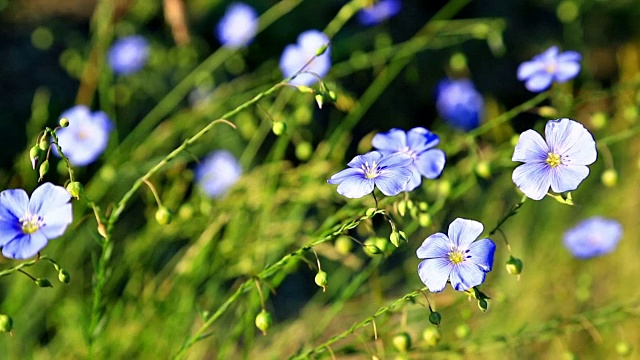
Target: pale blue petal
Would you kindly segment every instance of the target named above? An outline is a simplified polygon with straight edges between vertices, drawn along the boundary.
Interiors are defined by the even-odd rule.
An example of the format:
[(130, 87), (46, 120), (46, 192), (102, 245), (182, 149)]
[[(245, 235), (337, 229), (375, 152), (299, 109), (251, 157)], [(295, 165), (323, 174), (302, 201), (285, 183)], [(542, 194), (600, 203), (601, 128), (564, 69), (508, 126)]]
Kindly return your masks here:
[(551, 84), (553, 80), (553, 75), (545, 72), (546, 73), (538, 73), (532, 76), (525, 82), (525, 86), (529, 91), (536, 92), (540, 92), (548, 88)]
[(547, 144), (541, 136), (535, 130), (527, 130), (520, 135), (518, 142), (515, 147), (512, 159), (513, 161), (526, 162), (544, 162), (548, 156), (549, 149)]
[(374, 136), (372, 140), (372, 146), (379, 150), (384, 151), (395, 152), (401, 150), (407, 146), (406, 141), (406, 135), (404, 131), (399, 129), (394, 128), (385, 133), (379, 133)]
[(559, 51), (559, 50), (558, 46), (552, 46), (546, 50), (542, 53), (534, 57), (534, 59), (547, 61), (554, 60), (555, 60), (558, 55)]
[(426, 177), (428, 179), (434, 179), (438, 177), (442, 172), (446, 163), (446, 156), (443, 150), (437, 149), (432, 149), (422, 153), (418, 155), (414, 162), (415, 167), (418, 169), (419, 173)]
[[(373, 152), (380, 154), (382, 158), (377, 162), (381, 169), (393, 168), (406, 167), (410, 166), (413, 162), (413, 158), (410, 156), (402, 153), (398, 153), (387, 155), (383, 157), (379, 152)], [(409, 173), (408, 176), (412, 176)]]
[(413, 174), (410, 169), (406, 168), (388, 168), (384, 170), (384, 172), (374, 179), (376, 185), (384, 195), (389, 196), (394, 196), (402, 192)]
[(371, 166), (374, 162), (381, 165), (381, 159), (383, 158), (383, 154), (377, 151), (372, 151), (362, 155), (358, 155), (353, 158), (347, 165), (352, 168), (359, 168), (367, 163)]
[(45, 235), (40, 232), (36, 232), (30, 235), (24, 234), (20, 237), (16, 238), (3, 246), (2, 254), (6, 257), (16, 259), (21, 259), (21, 260), (30, 258), (36, 255), (40, 250), (46, 246), (47, 242)]
[(356, 178), (363, 179), (365, 178), (363, 170), (359, 168), (348, 168), (341, 171), (331, 176), (331, 178), (326, 181), (330, 184), (339, 184), (347, 179), (352, 178)]
[(27, 193), (21, 189), (10, 189), (0, 192), (0, 220), (4, 220), (10, 222), (17, 221), (24, 216), (27, 211), (29, 204), (29, 199)]
[(19, 219), (11, 220), (0, 219), (0, 247), (4, 246), (4, 245), (18, 237), (21, 237), (24, 233), (22, 230), (21, 223), (17, 220)]
[(412, 152), (417, 153), (422, 153), (422, 152), (438, 145), (439, 143), (439, 136), (422, 127), (417, 127), (408, 131), (406, 136), (407, 138), (406, 142), (408, 147)]
[(520, 190), (528, 197), (534, 200), (539, 200), (543, 198), (548, 191), (551, 184), (550, 166), (545, 163), (532, 163), (534, 162), (521, 165), (516, 168), (513, 173), (512, 176), (513, 181)]
[(563, 239), (564, 244), (575, 257), (585, 259), (606, 254), (613, 251), (616, 247), (622, 235), (623, 229), (619, 222), (596, 216), (583, 221), (565, 233)]
[(469, 262), (463, 262), (454, 266), (450, 274), (450, 281), (455, 290), (460, 291), (465, 291), (484, 282), (486, 275), (486, 273), (479, 268), (476, 264)]
[(527, 61), (520, 64), (517, 70), (517, 78), (522, 81), (527, 79), (537, 73), (545, 72), (545, 63), (538, 61)]
[(412, 173), (412, 175), (409, 181), (406, 185), (403, 191), (409, 192), (412, 191), (421, 185), (422, 181), (422, 177), (419, 172), (417, 168), (416, 169), (415, 164), (408, 166)]
[(552, 170), (551, 187), (554, 192), (559, 193), (575, 190), (579, 185), (589, 174), (589, 170), (587, 166), (580, 165), (574, 166), (560, 165)]
[(438, 258), (431, 259), (428, 259), (421, 262), (418, 267), (418, 272), (421, 280), (428, 288), (432, 292), (439, 292), (443, 290), (449, 278), (449, 276), (453, 268), (453, 264), (448, 259)]
[(579, 63), (573, 62), (559, 62), (556, 66), (554, 75), (556, 80), (561, 83), (572, 79), (577, 76), (580, 71), (581, 67)]
[(581, 54), (575, 51), (566, 51), (564, 52), (563, 52), (557, 56), (557, 60), (559, 63), (568, 62), (577, 62), (581, 61), (582, 57)]
[(475, 241), (482, 232), (484, 228), (481, 222), (461, 218), (457, 218), (449, 225), (448, 236), (450, 240), (459, 250), (463, 251), (467, 250), (473, 241)]
[(418, 258), (422, 259), (439, 258), (448, 258), (448, 255), (451, 250), (451, 243), (448, 237), (443, 233), (435, 233), (426, 238), (416, 252)]
[(481, 269), (486, 272), (492, 271), (492, 267), (496, 246), (491, 239), (485, 238), (474, 242), (469, 246), (469, 250), (465, 262), (470, 262), (475, 264)]
[(351, 177), (346, 179), (338, 186), (337, 191), (338, 193), (348, 198), (360, 198), (372, 192), (374, 188), (374, 181), (371, 179)]
[(71, 198), (71, 196), (67, 190), (63, 187), (54, 185), (48, 182), (41, 185), (33, 191), (29, 205), (29, 209), (32, 214), (36, 214), (42, 217), (47, 213), (54, 212), (61, 206), (69, 202)]
[(597, 155), (596, 145), (592, 135), (582, 124), (567, 118), (548, 121), (545, 128), (545, 135), (551, 151), (562, 156), (562, 163), (569, 165), (589, 165), (596, 161)]

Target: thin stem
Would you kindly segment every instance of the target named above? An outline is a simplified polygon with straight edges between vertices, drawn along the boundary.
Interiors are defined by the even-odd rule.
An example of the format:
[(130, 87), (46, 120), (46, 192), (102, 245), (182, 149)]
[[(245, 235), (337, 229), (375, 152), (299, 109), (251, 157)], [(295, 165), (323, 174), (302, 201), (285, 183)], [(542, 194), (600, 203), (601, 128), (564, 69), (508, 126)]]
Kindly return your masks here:
[(501, 219), (499, 221), (495, 227), (489, 232), (489, 236), (493, 235), (509, 218), (515, 215), (520, 208), (525, 202), (527, 198), (526, 196), (523, 196), (520, 202), (514, 205), (506, 215)]
[(158, 205), (158, 207), (162, 207), (162, 203), (160, 198), (155, 188), (151, 182), (146, 179), (143, 179), (143, 181), (150, 189), (153, 194), (156, 201)]

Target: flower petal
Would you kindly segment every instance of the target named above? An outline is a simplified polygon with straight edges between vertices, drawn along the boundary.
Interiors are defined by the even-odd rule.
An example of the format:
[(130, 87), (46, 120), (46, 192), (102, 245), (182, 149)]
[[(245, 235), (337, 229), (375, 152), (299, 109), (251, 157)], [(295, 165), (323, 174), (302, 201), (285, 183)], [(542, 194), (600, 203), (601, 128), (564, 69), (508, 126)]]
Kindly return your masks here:
[(422, 181), (422, 177), (414, 163), (408, 167), (412, 171), (412, 175), (409, 181), (405, 186), (404, 190), (402, 191), (408, 192), (412, 191), (421, 185)]
[(365, 154), (355, 156), (347, 165), (352, 168), (359, 168), (367, 163), (370, 165), (375, 162), (375, 163), (380, 164), (383, 157), (383, 153), (376, 151), (372, 151)]
[(451, 249), (451, 243), (448, 237), (443, 233), (435, 233), (426, 238), (416, 252), (418, 258), (422, 259), (437, 258), (448, 258), (448, 254)]
[(400, 150), (407, 146), (406, 135), (404, 131), (399, 129), (394, 128), (385, 133), (379, 133), (374, 136), (372, 140), (372, 146), (381, 151), (386, 151), (395, 152)]
[(58, 210), (57, 208), (69, 202), (71, 198), (71, 196), (67, 190), (63, 187), (54, 185), (48, 182), (41, 185), (33, 191), (29, 204), (29, 210), (32, 214), (36, 214), (43, 217), (45, 213)]
[(570, 119), (565, 118), (561, 119), (548, 121), (545, 130), (545, 135), (551, 151), (562, 156), (562, 163), (568, 165), (589, 165), (596, 161), (597, 157), (596, 145), (592, 135), (582, 124)]
[(551, 168), (545, 163), (527, 163), (517, 167), (512, 174), (513, 183), (528, 197), (534, 200), (539, 200), (543, 198), (548, 191), (551, 184)]
[(580, 183), (589, 175), (589, 171), (588, 167), (583, 165), (573, 166), (560, 165), (552, 171), (551, 183), (551, 187), (554, 192), (560, 193), (577, 189)]
[(428, 179), (434, 179), (438, 177), (442, 172), (446, 163), (446, 157), (445, 152), (439, 149), (433, 149), (420, 153), (414, 161), (414, 164), (420, 174), (424, 176)]
[(551, 84), (553, 80), (553, 75), (545, 72), (546, 73), (537, 73), (532, 76), (525, 82), (525, 86), (529, 91), (536, 92), (540, 92), (548, 88)]
[(522, 81), (527, 79), (537, 73), (544, 72), (545, 68), (545, 63), (538, 61), (525, 61), (518, 66), (517, 73), (517, 78)]
[(408, 131), (406, 136), (407, 138), (407, 145), (412, 152), (416, 153), (420, 153), (438, 145), (440, 140), (439, 136), (422, 127), (417, 127)]
[(332, 177), (326, 181), (330, 184), (339, 184), (344, 181), (350, 178), (356, 178), (365, 179), (364, 173), (362, 169), (358, 168), (347, 168), (331, 176)]
[(28, 209), (29, 199), (27, 193), (21, 189), (10, 189), (0, 192), (0, 220), (11, 221), (17, 221), (24, 216)]
[(469, 251), (465, 260), (466, 261), (476, 264), (479, 268), (486, 272), (491, 271), (496, 247), (495, 243), (491, 239), (486, 238), (473, 242), (469, 247)]
[(386, 168), (379, 176), (374, 179), (376, 185), (385, 196), (394, 196), (402, 192), (413, 175), (412, 171), (405, 167), (398, 168)]
[(461, 218), (457, 218), (449, 225), (448, 232), (448, 237), (455, 247), (462, 251), (467, 250), (473, 241), (475, 241), (482, 232), (484, 228), (481, 222)]
[(371, 179), (367, 179), (363, 177), (351, 177), (346, 179), (338, 186), (337, 191), (338, 193), (348, 198), (360, 198), (372, 192), (374, 188), (374, 181)]
[(581, 61), (582, 57), (581, 54), (575, 51), (564, 51), (557, 56), (557, 60), (559, 63), (564, 62), (577, 62)]
[(382, 154), (374, 151), (373, 153), (377, 153), (381, 155), (382, 158), (377, 162), (382, 171), (386, 170), (390, 168), (405, 168), (409, 166), (413, 163), (413, 158), (410, 156), (403, 153), (396, 153), (387, 155), (382, 157)]
[(581, 67), (579, 63), (575, 62), (559, 62), (556, 67), (554, 75), (555, 79), (560, 83), (565, 82), (577, 76), (580, 71)]
[(513, 156), (512, 157), (512, 161), (527, 162), (545, 162), (549, 151), (548, 145), (540, 135), (540, 134), (533, 130), (527, 130), (520, 135), (518, 142), (515, 147)]
[(449, 259), (437, 258), (423, 260), (418, 267), (418, 273), (422, 282), (426, 285), (431, 292), (439, 292), (443, 290), (449, 278), (449, 276), (453, 268), (453, 265)]
[(469, 262), (463, 262), (453, 267), (453, 268), (450, 274), (450, 281), (455, 290), (460, 291), (465, 291), (484, 282), (486, 275), (486, 273), (479, 268), (476, 264)]
[(2, 252), (5, 257), (15, 259), (27, 259), (36, 255), (40, 250), (46, 246), (47, 242), (45, 235), (40, 232), (36, 232), (32, 234), (24, 234), (21, 236), (14, 239), (5, 245), (4, 244)]

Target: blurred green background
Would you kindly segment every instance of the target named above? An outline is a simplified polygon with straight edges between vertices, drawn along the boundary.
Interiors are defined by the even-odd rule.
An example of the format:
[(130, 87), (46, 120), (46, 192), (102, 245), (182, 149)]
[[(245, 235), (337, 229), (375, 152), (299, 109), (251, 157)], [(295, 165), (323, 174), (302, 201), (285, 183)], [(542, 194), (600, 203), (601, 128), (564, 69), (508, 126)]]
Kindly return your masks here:
[[(170, 358), (205, 324), (202, 337), (185, 351), (186, 358), (286, 358), (314, 348), (357, 325), (346, 337), (313, 355), (322, 358), (447, 358), (570, 359), (639, 358), (638, 236), (640, 148), (637, 133), (640, 95), (640, 6), (634, 1), (567, 0), (561, 1), (404, 1), (401, 13), (381, 24), (367, 28), (339, 11), (348, 1), (246, 1), (271, 21), (248, 48), (235, 51), (221, 48), (212, 31), (230, 2), (197, 0), (185, 1), (183, 18), (190, 40), (181, 44), (163, 12), (171, 1), (0, 1), (0, 52), (5, 63), (0, 69), (0, 142), (4, 145), (0, 159), (1, 188), (23, 188), (30, 192), (37, 186), (37, 174), (29, 167), (28, 150), (44, 126), (55, 127), (60, 113), (78, 103), (107, 112), (116, 125), (108, 150), (95, 164), (74, 170), (90, 197), (107, 217), (135, 181), (198, 130), (283, 79), (277, 65), (282, 49), (303, 31), (333, 24), (332, 68), (324, 81), (338, 94), (338, 102), (318, 108), (312, 96), (284, 87), (229, 119), (237, 130), (220, 124), (151, 178), (165, 205), (176, 213), (171, 225), (155, 223), (156, 200), (146, 186), (137, 191), (115, 225), (97, 306), (95, 270), (104, 254), (92, 209), (83, 202), (74, 202), (74, 222), (64, 236), (51, 242), (43, 252), (70, 272), (73, 282), (41, 290), (20, 273), (0, 278), (0, 312), (12, 316), (15, 330), (0, 337), (1, 359)], [(442, 315), (440, 344), (430, 347), (421, 334), (431, 326), (426, 299), (422, 294), (385, 311), (370, 324), (360, 323), (386, 306), (423, 286), (417, 276), (415, 250), (428, 235), (444, 230), (457, 217), (476, 219), (491, 229), (521, 197), (511, 180), (513, 137), (528, 128), (542, 129), (547, 118), (575, 118), (591, 130), (599, 146), (599, 158), (574, 196), (575, 206), (565, 206), (548, 198), (527, 202), (494, 238), (498, 248), (493, 269), (481, 289), (491, 297), (489, 312), (483, 314), (472, 300), (450, 288), (427, 297)], [(389, 243), (384, 254), (368, 256), (356, 242), (348, 252), (336, 245), (336, 228), (362, 216), (374, 199), (347, 200), (325, 181), (356, 155), (370, 149), (371, 135), (395, 127), (407, 129), (422, 125), (437, 133), (449, 160), (442, 176), (410, 194), (411, 200), (427, 204), (413, 215), (402, 216), (396, 211), (401, 195), (380, 202), (410, 240), (396, 249)], [(545, 99), (512, 113), (507, 111), (535, 97), (516, 78), (517, 65), (553, 45), (582, 53), (582, 71), (576, 80), (550, 89)], [(447, 76), (470, 77), (486, 101), (482, 123), (493, 124), (474, 136), (447, 127), (435, 110), (435, 84)], [(623, 238), (614, 253), (588, 260), (575, 260), (562, 244), (562, 233), (593, 214), (618, 220), (624, 226)], [(192, 183), (196, 161), (214, 149), (228, 149), (239, 157), (245, 172), (237, 185), (222, 199), (210, 200)], [(145, 69), (131, 76), (117, 77), (104, 69), (104, 53), (114, 39), (133, 34), (141, 34), (151, 42), (151, 57)], [(345, 232), (359, 240), (390, 236), (389, 223), (378, 215)], [(253, 324), (261, 305), (257, 281), (275, 321), (265, 337)], [(503, 266), (509, 256), (504, 237), (525, 266), (520, 278), (508, 274)], [(313, 249), (330, 279), (325, 293), (315, 284), (316, 258), (306, 245), (321, 240)], [(391, 345), (394, 335), (407, 331), (414, 343), (405, 355)], [(57, 158), (45, 180), (62, 185), (68, 174)], [(51, 265), (41, 262), (28, 269), (31, 275), (57, 279)], [(287, 134), (279, 137), (270, 132), (272, 120), (287, 121)], [(605, 185), (600, 177), (607, 168), (617, 171), (618, 183)], [(0, 257), (0, 271), (19, 264)], [(463, 56), (467, 66), (454, 67), (451, 60)], [(209, 326), (207, 320), (218, 311), (220, 315)], [(366, 3), (357, 1), (350, 5), (356, 10)], [(310, 155), (300, 148), (312, 145)]]

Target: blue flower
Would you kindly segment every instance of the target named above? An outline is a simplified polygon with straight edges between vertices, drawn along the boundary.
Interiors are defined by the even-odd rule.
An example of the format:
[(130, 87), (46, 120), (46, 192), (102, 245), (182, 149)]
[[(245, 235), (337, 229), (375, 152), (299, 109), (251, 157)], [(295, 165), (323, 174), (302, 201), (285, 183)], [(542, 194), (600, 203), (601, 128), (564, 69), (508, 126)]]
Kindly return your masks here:
[(512, 178), (517, 187), (528, 197), (535, 200), (541, 200), (551, 187), (554, 192), (559, 193), (574, 190), (590, 174), (587, 166), (595, 162), (597, 155), (595, 141), (587, 129), (581, 123), (565, 118), (562, 119), (548, 121), (545, 128), (546, 142), (535, 130), (528, 130), (521, 134), (513, 155), (512, 160), (525, 163), (516, 168), (512, 174)]
[(448, 236), (443, 233), (437, 233), (427, 237), (417, 251), (417, 257), (424, 260), (418, 265), (418, 273), (422, 281), (431, 292), (439, 292), (443, 290), (448, 280), (456, 291), (465, 291), (484, 282), (486, 273), (491, 271), (496, 247), (492, 240), (487, 238), (476, 240), (483, 231), (483, 225), (479, 222), (472, 220), (457, 218), (449, 225)]
[[(90, 112), (89, 108), (83, 105), (78, 105), (61, 114), (61, 117), (69, 119), (69, 126), (56, 131), (62, 151), (69, 159), (73, 165), (83, 166), (94, 162), (105, 149), (108, 143), (109, 133), (112, 128), (112, 124), (106, 113), (100, 111)], [(54, 145), (54, 154), (59, 155), (56, 147)]]
[(582, 221), (564, 234), (563, 242), (567, 248), (575, 257), (585, 259), (606, 254), (612, 252), (616, 247), (622, 235), (623, 230), (621, 224), (615, 220), (611, 220), (596, 216)]
[(325, 76), (331, 67), (330, 48), (327, 48), (323, 54), (314, 58), (318, 50), (329, 43), (329, 38), (322, 32), (315, 30), (309, 30), (300, 34), (296, 44), (291, 44), (284, 48), (279, 65), (286, 79), (302, 69), (312, 58), (313, 60), (304, 70), (304, 71), (288, 82), (291, 84), (308, 86), (313, 84)]
[(560, 83), (565, 82), (576, 77), (579, 72), (581, 67), (580, 63), (581, 55), (574, 51), (567, 51), (560, 53), (557, 46), (552, 46), (541, 54), (535, 56), (532, 60), (523, 62), (518, 68), (517, 73), (518, 80), (525, 81), (525, 87), (532, 92), (540, 92), (548, 88), (554, 80)]
[(47, 245), (48, 241), (61, 236), (73, 219), (72, 213), (71, 196), (65, 188), (47, 182), (35, 189), (30, 199), (25, 191), (21, 189), (11, 189), (0, 192), (0, 246), (5, 257), (16, 259), (26, 259), (34, 256)]
[(252, 42), (258, 30), (258, 16), (255, 10), (251, 7), (243, 3), (234, 3), (229, 6), (225, 14), (217, 26), (217, 35), (220, 42), (223, 46), (230, 48), (238, 48), (246, 46)]
[(371, 5), (360, 10), (357, 15), (358, 21), (365, 26), (369, 26), (377, 24), (387, 19), (396, 15), (401, 9), (401, 0), (379, 0)]
[(452, 126), (467, 131), (469, 131), (479, 126), (480, 118), (484, 105), (482, 97), (469, 79), (452, 80), (447, 79), (441, 81), (438, 85), (436, 91), (436, 106), (440, 116)]
[(108, 62), (115, 74), (124, 75), (136, 72), (143, 68), (147, 62), (149, 55), (149, 42), (142, 36), (138, 35), (134, 35), (117, 40), (108, 51)]
[(398, 153), (387, 155), (377, 151), (373, 151), (362, 155), (355, 156), (348, 164), (349, 168), (341, 171), (333, 175), (328, 181), (329, 184), (339, 184), (337, 189), (338, 193), (348, 198), (359, 198), (371, 193), (374, 189), (374, 185), (378, 187), (383, 194), (387, 196), (393, 196), (402, 192), (412, 176), (412, 172), (409, 168), (413, 161), (411, 157), (402, 153)]
[(229, 188), (235, 184), (242, 174), (242, 168), (232, 153), (225, 150), (219, 150), (211, 153), (195, 168), (195, 177), (196, 181), (199, 185), (209, 197), (216, 198), (225, 194)]
[(421, 184), (423, 176), (429, 179), (436, 179), (442, 172), (446, 162), (446, 157), (444, 152), (439, 149), (433, 149), (439, 142), (439, 137), (425, 128), (419, 127), (410, 130), (406, 133), (400, 129), (392, 129), (386, 133), (382, 133), (376, 134), (372, 140), (372, 145), (377, 149), (384, 154), (403, 153), (411, 156), (414, 161), (409, 167), (413, 175), (403, 191), (412, 191)]

